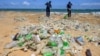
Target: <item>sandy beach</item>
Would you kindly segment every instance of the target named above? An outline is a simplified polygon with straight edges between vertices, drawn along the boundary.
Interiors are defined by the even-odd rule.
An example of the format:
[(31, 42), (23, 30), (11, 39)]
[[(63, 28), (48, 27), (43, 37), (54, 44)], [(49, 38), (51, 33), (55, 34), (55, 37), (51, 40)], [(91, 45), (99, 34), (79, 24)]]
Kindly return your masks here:
[[(16, 34), (16, 33), (20, 31), (19, 28), (20, 27), (26, 25), (34, 24), (35, 25), (39, 25), (42, 23), (40, 22), (44, 20), (44, 18), (51, 21), (53, 20), (57, 21), (58, 20), (67, 20), (72, 21), (74, 20), (84, 24), (84, 23), (88, 23), (94, 26), (95, 28), (97, 25), (97, 28), (92, 30), (87, 31), (85, 32), (86, 31), (81, 31), (73, 29), (74, 28), (66, 30), (66, 33), (71, 34), (71, 36), (75, 37), (78, 36), (82, 36), (86, 35), (90, 37), (98, 36), (100, 39), (100, 14), (98, 15), (94, 15), (90, 13), (91, 14), (81, 14), (77, 13), (72, 15), (72, 17), (67, 19), (63, 19), (63, 18), (65, 15), (63, 13), (59, 14), (60, 13), (56, 14), (58, 13), (52, 13), (50, 18), (48, 18), (45, 16), (45, 12), (41, 13), (31, 12), (23, 12), (7, 11), (0, 11), (0, 45), (1, 43), (0, 48), (0, 56), (2, 56), (2, 54), (8, 49), (4, 49), (5, 45), (10, 42), (12, 41), (11, 38), (11, 36)], [(83, 49), (81, 53), (82, 56), (86, 56), (85, 53), (86, 49), (90, 49), (92, 53), (92, 56), (100, 56), (100, 44), (99, 46), (95, 46), (95, 44), (93, 43), (88, 43), (86, 39), (85, 41), (85, 46), (84, 44)], [(30, 50), (29, 50), (26, 52), (25, 52), (21, 50), (17, 50), (19, 51), (15, 51), (9, 54), (8, 56), (31, 56), (31, 54), (34, 53)], [(40, 54), (39, 56), (41, 56)]]

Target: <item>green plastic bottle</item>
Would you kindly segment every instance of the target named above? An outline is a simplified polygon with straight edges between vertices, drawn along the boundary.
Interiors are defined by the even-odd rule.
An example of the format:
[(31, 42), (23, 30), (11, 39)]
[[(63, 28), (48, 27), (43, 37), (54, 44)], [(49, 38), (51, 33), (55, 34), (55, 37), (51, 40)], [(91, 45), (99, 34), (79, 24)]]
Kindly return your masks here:
[(57, 47), (57, 43), (55, 41), (51, 41), (50, 40), (49, 45), (53, 47)]
[(65, 33), (62, 29), (59, 34), (61, 35), (65, 34)]
[(28, 40), (30, 40), (32, 37), (32, 33), (28, 33), (30, 34), (26, 35), (25, 39)]
[(22, 47), (24, 44), (24, 42), (19, 42), (18, 45), (20, 47)]
[(42, 55), (44, 56), (53, 56), (53, 53), (49, 52), (47, 52)]
[(64, 51), (61, 47), (60, 51), (60, 55), (64, 55), (65, 53), (65, 49)]
[(65, 49), (69, 48), (69, 43), (67, 41), (63, 41), (63, 49)]
[(24, 39), (22, 35), (21, 34), (18, 38), (18, 46), (21, 47), (24, 45)]
[(20, 36), (19, 34), (18, 41), (22, 41), (23, 38), (21, 34)]

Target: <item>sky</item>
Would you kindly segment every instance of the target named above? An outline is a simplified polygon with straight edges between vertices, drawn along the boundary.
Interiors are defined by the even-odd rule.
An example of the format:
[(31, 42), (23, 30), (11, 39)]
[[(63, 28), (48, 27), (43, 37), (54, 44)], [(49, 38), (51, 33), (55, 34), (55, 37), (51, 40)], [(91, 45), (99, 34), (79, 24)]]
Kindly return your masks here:
[(73, 5), (72, 4), (72, 9), (100, 9), (100, 0), (0, 0), (0, 9), (4, 9), (2, 8), (8, 9), (6, 8), (15, 9), (42, 9), (40, 8), (45, 9), (46, 8), (45, 3), (48, 1), (52, 1), (52, 9), (66, 9), (66, 3), (67, 5), (68, 1), (71, 1)]

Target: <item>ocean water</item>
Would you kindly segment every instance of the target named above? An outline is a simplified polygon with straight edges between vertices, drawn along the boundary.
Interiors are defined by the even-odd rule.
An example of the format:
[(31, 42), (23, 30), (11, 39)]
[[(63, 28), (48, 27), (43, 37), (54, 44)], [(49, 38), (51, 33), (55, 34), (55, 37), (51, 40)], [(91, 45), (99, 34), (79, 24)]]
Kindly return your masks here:
[[(45, 9), (0, 9), (0, 11), (13, 11), (26, 12), (45, 12)], [(72, 13), (87, 13), (96, 12), (100, 12), (100, 9), (72, 9)], [(51, 9), (51, 12), (67, 12), (67, 10), (65, 9)]]

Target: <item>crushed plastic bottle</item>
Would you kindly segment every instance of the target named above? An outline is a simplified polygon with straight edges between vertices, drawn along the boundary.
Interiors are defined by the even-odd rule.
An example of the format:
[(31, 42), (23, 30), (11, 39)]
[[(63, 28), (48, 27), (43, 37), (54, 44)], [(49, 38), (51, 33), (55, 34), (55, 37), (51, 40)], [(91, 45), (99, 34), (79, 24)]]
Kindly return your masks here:
[(49, 52), (47, 52), (42, 55), (44, 56), (53, 56), (53, 53)]
[(54, 41), (50, 41), (48, 44), (53, 47), (57, 47), (57, 43)]
[(18, 43), (16, 44), (20, 47), (24, 45), (24, 41), (25, 41), (23, 36), (21, 34), (18, 38)]
[(54, 34), (49, 38), (51, 42), (52, 41), (56, 41), (55, 40), (57, 36)]
[(26, 35), (25, 39), (28, 40), (30, 40), (32, 37), (32, 33), (28, 33), (30, 34)]
[(76, 38), (76, 42), (80, 45), (84, 45), (84, 42), (83, 37), (80, 36)]
[(19, 34), (18, 41), (22, 41), (23, 40), (23, 36), (21, 35), (20, 36)]
[(10, 49), (8, 48), (12, 48), (16, 46), (17, 46), (17, 41), (12, 41), (12, 42), (6, 45), (5, 48)]
[(40, 43), (41, 40), (39, 35), (35, 35), (34, 38), (35, 43)]
[(65, 56), (65, 50), (63, 48), (59, 48), (59, 46), (57, 52), (56, 56)]
[(52, 49), (48, 47), (44, 47), (41, 51), (42, 55), (43, 54), (47, 52), (53, 53), (53, 50)]
[(39, 33), (41, 38), (47, 38), (47, 36), (48, 34), (46, 29), (44, 28), (40, 29), (40, 32)]
[(24, 42), (20, 41), (20, 43), (19, 41), (17, 45), (20, 47), (22, 47), (24, 44)]
[(65, 50), (61, 48), (60, 51), (60, 55), (64, 55), (65, 54)]
[(66, 33), (62, 30), (61, 29), (59, 34), (62, 35)]
[(67, 41), (63, 41), (63, 49), (68, 49), (69, 47), (69, 43)]

